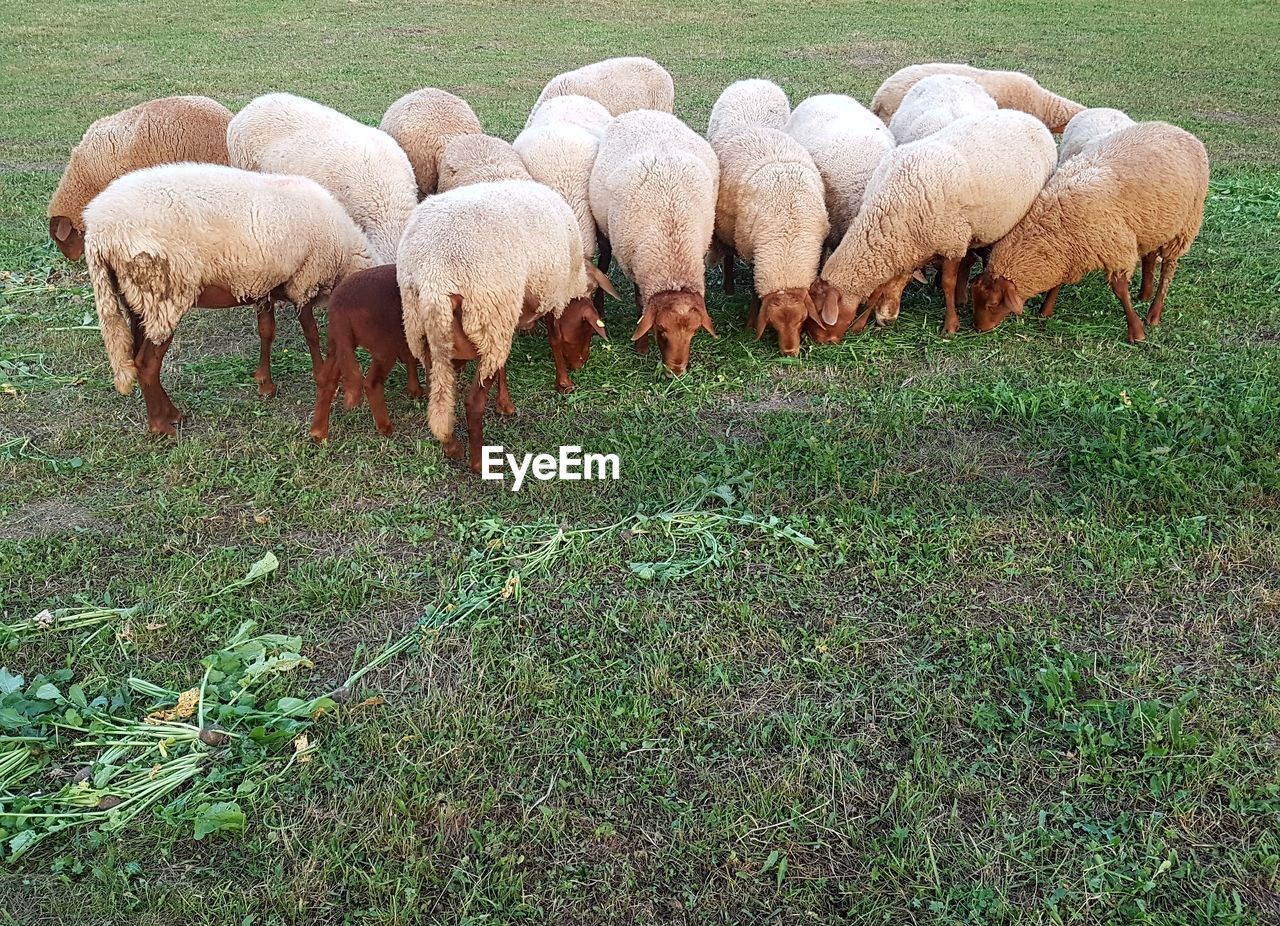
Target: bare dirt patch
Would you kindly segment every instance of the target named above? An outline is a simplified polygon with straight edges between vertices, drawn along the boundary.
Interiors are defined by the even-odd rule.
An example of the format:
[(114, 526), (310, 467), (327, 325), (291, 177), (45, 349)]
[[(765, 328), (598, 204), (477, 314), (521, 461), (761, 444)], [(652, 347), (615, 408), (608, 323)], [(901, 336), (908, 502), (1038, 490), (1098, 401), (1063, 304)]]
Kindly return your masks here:
[(952, 482), (965, 482), (1007, 480), (1032, 483), (1043, 491), (1054, 491), (1062, 487), (1062, 482), (1054, 467), (1054, 459), (1037, 456), (1010, 436), (996, 429), (979, 426), (940, 427), (923, 430), (913, 449), (907, 450), (907, 455), (917, 467), (943, 474)]
[(1253, 118), (1230, 110), (1213, 109), (1204, 111), (1194, 112), (1195, 116), (1206, 121), (1218, 124), (1241, 125), (1253, 125)]
[(52, 498), (32, 501), (0, 519), (0, 541), (24, 541), (44, 538), (64, 533), (103, 529), (105, 523), (83, 506), (68, 498)]

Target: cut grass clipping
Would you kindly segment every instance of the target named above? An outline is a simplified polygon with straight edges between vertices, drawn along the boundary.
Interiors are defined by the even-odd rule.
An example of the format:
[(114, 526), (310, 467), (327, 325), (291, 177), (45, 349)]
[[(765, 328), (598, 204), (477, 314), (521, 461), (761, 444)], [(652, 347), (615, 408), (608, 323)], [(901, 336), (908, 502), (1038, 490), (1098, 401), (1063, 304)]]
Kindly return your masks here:
[[(737, 544), (732, 530), (746, 528), (773, 539), (812, 549), (813, 541), (776, 517), (756, 517), (741, 506), (752, 481), (749, 473), (716, 485), (700, 476), (698, 491), (657, 514), (638, 512), (607, 526), (571, 529), (542, 523), (511, 525), (484, 518), (468, 529), (478, 541), (450, 591), (430, 607), (411, 631), (386, 645), (330, 694), (306, 699), (282, 693), (293, 670), (312, 666), (301, 654), (301, 637), (255, 632), (254, 622), (246, 622), (219, 649), (202, 659), (199, 683), (181, 693), (135, 677), (90, 693), (71, 667), (27, 680), (0, 667), (0, 835), (11, 863), (43, 839), (65, 830), (89, 826), (109, 831), (123, 827), (154, 806), (163, 818), (191, 820), (194, 838), (244, 831), (245, 815), (238, 802), (308, 759), (315, 745), (307, 733), (315, 721), (348, 700), (354, 685), (367, 673), (416, 648), (426, 636), (462, 625), (519, 596), (527, 580), (547, 576), (563, 558), (609, 543), (634, 540), (662, 553), (657, 559), (629, 561), (629, 569), (644, 580), (673, 581), (722, 564)], [(29, 620), (0, 627), (0, 635), (13, 647), (40, 633), (89, 629), (93, 637), (112, 621), (122, 622), (142, 611), (142, 607), (45, 611)], [(253, 584), (278, 569), (277, 557), (268, 552), (243, 578), (197, 601), (209, 601)]]

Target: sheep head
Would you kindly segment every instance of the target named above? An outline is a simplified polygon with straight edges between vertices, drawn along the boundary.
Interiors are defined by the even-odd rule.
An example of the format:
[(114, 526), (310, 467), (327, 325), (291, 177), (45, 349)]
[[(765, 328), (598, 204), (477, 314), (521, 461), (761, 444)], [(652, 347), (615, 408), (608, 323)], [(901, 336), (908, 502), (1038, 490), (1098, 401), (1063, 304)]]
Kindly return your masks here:
[(981, 275), (972, 287), (973, 315), (975, 329), (980, 332), (987, 332), (993, 330), (1010, 314), (1022, 315), (1024, 300), (1018, 294), (1014, 282), (988, 272)]
[(869, 314), (857, 315), (859, 303), (846, 298), (837, 287), (823, 279), (818, 279), (810, 287), (810, 296), (816, 308), (816, 314), (808, 317), (805, 322), (805, 330), (813, 341), (820, 344), (838, 344), (850, 329), (860, 331), (864, 328)]
[(643, 312), (632, 338), (634, 342), (646, 337), (650, 330), (654, 332), (664, 364), (671, 373), (681, 376), (687, 368), (693, 337), (699, 329), (704, 329), (714, 337), (718, 337), (706, 308), (703, 295), (681, 290), (661, 292), (646, 299)]
[(52, 216), (49, 220), (49, 232), (50, 236), (65, 258), (72, 261), (79, 260), (84, 254), (84, 234), (82, 229), (77, 228), (68, 216)]
[(560, 338), (562, 355), (569, 370), (579, 370), (588, 358), (592, 338), (596, 335), (608, 341), (603, 321), (594, 306), (591, 299), (587, 297), (579, 297), (569, 302), (560, 318), (550, 320)]
[(755, 314), (755, 329), (757, 341), (761, 338), (766, 327), (772, 327), (776, 334), (780, 351), (785, 356), (793, 357), (799, 355), (801, 334), (806, 320), (820, 320), (817, 307), (808, 288), (790, 288), (769, 293), (763, 297)]

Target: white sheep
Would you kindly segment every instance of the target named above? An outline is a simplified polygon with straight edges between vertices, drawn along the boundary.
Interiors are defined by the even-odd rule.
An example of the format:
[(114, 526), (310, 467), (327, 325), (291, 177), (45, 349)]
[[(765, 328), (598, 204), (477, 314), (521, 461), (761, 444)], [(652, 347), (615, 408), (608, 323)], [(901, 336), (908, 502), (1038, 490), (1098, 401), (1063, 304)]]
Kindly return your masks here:
[[(528, 327), (540, 316), (560, 316), (572, 300), (588, 301), (592, 282), (602, 276), (584, 257), (576, 217), (561, 196), (542, 184), (522, 179), (468, 185), (427, 199), (414, 211), (400, 244), (396, 262), (407, 342), (417, 358), (430, 367), (429, 424), (448, 458), (461, 459), (464, 447), (453, 436), (456, 396), (456, 362), (477, 360), (474, 382), (466, 400), (471, 469), (480, 470), (484, 406), (493, 382), (501, 377), (517, 327)], [(514, 412), (510, 405), (499, 411)]]
[(717, 238), (729, 249), (725, 265), (726, 282), (732, 279), (733, 252), (754, 264), (755, 295), (753, 321), (758, 339), (767, 325), (774, 328), (783, 355), (798, 356), (802, 328), (806, 320), (817, 316), (809, 290), (815, 280), (829, 228), (822, 179), (810, 155), (795, 139), (773, 128), (758, 126), (719, 133), (711, 142), (720, 164), (720, 181), (715, 228)]
[(526, 130), (545, 125), (554, 124), (558, 125), (569, 124), (587, 130), (597, 137), (601, 135), (613, 117), (609, 110), (595, 100), (579, 95), (567, 95), (550, 98), (538, 106), (531, 113), (526, 124)]
[(823, 179), (830, 224), (829, 245), (835, 248), (861, 207), (867, 182), (881, 161), (894, 147), (894, 139), (888, 128), (868, 110), (852, 97), (836, 94), (824, 94), (807, 98), (796, 107), (787, 123), (786, 132), (802, 144), (812, 157)]
[(953, 74), (974, 79), (995, 99), (999, 107), (1020, 110), (1038, 118), (1055, 134), (1060, 134), (1073, 116), (1083, 108), (1080, 104), (1046, 90), (1030, 76), (1021, 72), (979, 69), (965, 64), (947, 63), (929, 63), (905, 67), (889, 77), (877, 91), (872, 100), (871, 110), (888, 124), (913, 85), (926, 77), (937, 74)]
[(672, 115), (651, 110), (639, 110), (614, 118), (602, 137), (591, 177), (590, 200), (592, 213), (625, 274), (635, 281), (642, 314), (632, 339), (642, 353), (648, 350), (647, 334), (653, 329), (666, 367), (679, 376), (687, 367), (692, 338), (699, 327), (716, 334), (705, 304), (705, 258), (713, 237), (719, 181), (718, 160), (709, 143)]
[(859, 304), (881, 290), (870, 303), (880, 324), (897, 319), (897, 300), (912, 272), (941, 256), (946, 318), (942, 331), (947, 335), (959, 330), (956, 309), (959, 268), (971, 249), (991, 244), (1010, 232), (1026, 212), (1055, 168), (1056, 146), (1046, 127), (1033, 117), (1010, 109), (962, 118), (925, 139), (898, 147), (880, 166), (870, 182), (861, 212), (823, 269), (815, 294), (823, 324), (844, 324)]
[(532, 179), (549, 186), (563, 197), (575, 213), (582, 238), (584, 253), (593, 259), (597, 251), (597, 231), (589, 200), (590, 179), (600, 139), (589, 130), (569, 123), (547, 123), (533, 126), (522, 131), (512, 145)]
[(451, 137), (446, 142), (439, 158), (438, 191), (442, 193), (470, 184), (517, 179), (531, 179), (521, 158), (511, 144), (500, 138), (482, 134)]
[(176, 96), (148, 101), (93, 122), (74, 149), (47, 209), (50, 236), (67, 259), (78, 260), (84, 252), (83, 212), (88, 203), (116, 178), (135, 170), (167, 163), (190, 162), (229, 164), (225, 131), (233, 113), (219, 102), (203, 96)]
[(1068, 124), (1062, 135), (1057, 164), (1062, 165), (1080, 153), (1083, 148), (1091, 142), (1111, 133), (1135, 125), (1134, 120), (1121, 110), (1108, 108), (1091, 108), (1083, 110), (1074, 116)]
[[(273, 298), (288, 299), (298, 307), (315, 367), (322, 361), (312, 306), (345, 276), (374, 264), (369, 242), (341, 205), (327, 190), (308, 178), (284, 175), (262, 175), (220, 165), (176, 164), (136, 171), (114, 181), (85, 210), (87, 260), (104, 342), (120, 393), (130, 394), (135, 377), (142, 387), (152, 433), (172, 433), (180, 415), (158, 380), (162, 360), (180, 318), (193, 307), (231, 307)], [(274, 315), (265, 331), (260, 316), (261, 354), (257, 378), (262, 394), (275, 392), (270, 373), (270, 345), (274, 332)]]
[(380, 129), (390, 135), (404, 150), (412, 165), (420, 196), (424, 197), (437, 191), (438, 161), (446, 140), (455, 135), (481, 134), (483, 129), (476, 114), (465, 100), (444, 90), (433, 88), (423, 88), (406, 94), (392, 103), (381, 120)]
[(780, 130), (784, 129), (791, 113), (789, 100), (784, 90), (773, 82), (762, 79), (748, 79), (738, 81), (730, 85), (722, 92), (713, 106), (708, 123), (707, 138), (713, 143), (720, 133), (734, 129), (759, 126)]
[(366, 126), (335, 110), (311, 100), (289, 94), (275, 93), (256, 98), (231, 120), (226, 134), (232, 166), (254, 171), (302, 175), (311, 178), (333, 193), (367, 235), (379, 264), (393, 261), (400, 234), (418, 200), (414, 171), (404, 150), (384, 131)]
[(919, 140), (938, 131), (958, 118), (983, 112), (996, 111), (997, 103), (978, 82), (968, 77), (951, 74), (935, 74), (920, 80), (906, 94), (900, 106), (889, 121), (889, 128), (899, 145)]
[(670, 74), (658, 63), (646, 57), (619, 57), (596, 62), (553, 77), (545, 86), (534, 105), (530, 118), (544, 102), (558, 96), (577, 95), (588, 97), (600, 103), (614, 116), (634, 110), (651, 109), (671, 113), (674, 107), (674, 83)]

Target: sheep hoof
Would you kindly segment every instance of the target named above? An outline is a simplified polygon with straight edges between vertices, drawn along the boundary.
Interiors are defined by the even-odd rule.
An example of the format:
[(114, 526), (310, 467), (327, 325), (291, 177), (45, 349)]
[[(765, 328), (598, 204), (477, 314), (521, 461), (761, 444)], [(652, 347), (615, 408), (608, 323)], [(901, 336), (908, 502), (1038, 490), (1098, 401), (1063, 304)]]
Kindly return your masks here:
[(354, 395), (350, 394), (344, 394), (343, 406), (345, 410), (349, 411), (355, 409), (360, 403), (362, 397), (358, 394)]
[(556, 388), (559, 393), (563, 395), (567, 395), (572, 394), (575, 390), (575, 385), (571, 382), (567, 382), (562, 384), (557, 384)]
[(176, 429), (173, 422), (165, 421), (151, 421), (149, 424), (149, 432), (153, 435), (163, 437), (167, 437), (176, 436)]
[(328, 441), (329, 437), (327, 429), (312, 428), (310, 432), (311, 439), (317, 444), (322, 444)]
[(465, 452), (465, 448), (460, 442), (455, 439), (447, 442), (442, 445), (442, 450), (446, 458), (454, 460), (458, 460), (463, 458)]
[(386, 425), (378, 424), (376, 429), (384, 436), (390, 436), (396, 431), (393, 423), (388, 422)]
[(512, 416), (516, 414), (517, 410), (513, 403), (508, 402), (506, 403), (499, 402), (495, 404), (495, 411), (502, 416)]
[(277, 392), (277, 387), (275, 383), (270, 381), (267, 381), (258, 383), (258, 393), (260, 397), (267, 398), (271, 398), (275, 396)]

